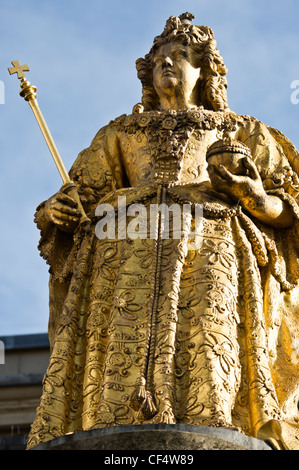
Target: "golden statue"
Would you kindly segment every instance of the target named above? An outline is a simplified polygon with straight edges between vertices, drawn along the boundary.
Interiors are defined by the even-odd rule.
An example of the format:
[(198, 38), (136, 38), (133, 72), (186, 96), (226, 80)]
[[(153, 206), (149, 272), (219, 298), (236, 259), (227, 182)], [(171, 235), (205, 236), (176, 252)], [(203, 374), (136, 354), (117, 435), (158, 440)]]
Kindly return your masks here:
[[(299, 449), (299, 403), (298, 240), (298, 153), (290, 141), (278, 131), (251, 117), (238, 115), (228, 108), (226, 70), (210, 27), (192, 25), (193, 15), (187, 13), (177, 17), (169, 17), (162, 35), (156, 37), (150, 52), (135, 63), (142, 86), (142, 102), (135, 106), (132, 114), (120, 116), (98, 132), (88, 149), (81, 152), (70, 171), (70, 178), (76, 185), (84, 211), (91, 222), (88, 229), (79, 223), (83, 212), (64, 184), (59, 192), (37, 208), (36, 221), (41, 232), (40, 251), (50, 267), (50, 308), (49, 331), (51, 358), (44, 380), (41, 402), (28, 439), (28, 448), (69, 433), (110, 426), (162, 423), (204, 425), (236, 429), (247, 435), (270, 441), (278, 449)], [(178, 224), (169, 216), (170, 235), (165, 238), (162, 211), (155, 211), (154, 237), (150, 237), (152, 206), (190, 208), (189, 217), (182, 217), (183, 224), (177, 237)], [(109, 220), (99, 208), (114, 208), (116, 219), (112, 232), (107, 229)], [(146, 221), (134, 216), (134, 208), (143, 206), (148, 217)], [(202, 217), (196, 221), (195, 209), (202, 206)], [(196, 233), (198, 245), (190, 243), (190, 233)], [(106, 222), (107, 238), (100, 220)]]

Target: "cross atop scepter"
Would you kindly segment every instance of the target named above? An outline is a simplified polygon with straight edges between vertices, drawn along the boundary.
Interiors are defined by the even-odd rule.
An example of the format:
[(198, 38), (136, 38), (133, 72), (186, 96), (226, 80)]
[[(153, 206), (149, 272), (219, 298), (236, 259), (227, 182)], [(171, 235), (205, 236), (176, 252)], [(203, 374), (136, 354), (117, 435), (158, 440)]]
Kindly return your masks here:
[(70, 178), (57, 149), (46, 123), (40, 110), (36, 97), (36, 87), (30, 84), (30, 83), (26, 78), (24, 72), (29, 70), (28, 65), (20, 65), (19, 60), (11, 61), (12, 66), (8, 68), (10, 75), (17, 73), (17, 77), (21, 82), (21, 87), (20, 96), (24, 98), (29, 104), (34, 114), (51, 153), (60, 175), (65, 186), (65, 192), (68, 192), (74, 199), (77, 203), (82, 215), (80, 222), (88, 231), (90, 220), (86, 215), (82, 206), (75, 184)]
[(16, 60), (11, 62), (13, 66), (14, 67), (9, 67), (8, 70), (10, 74), (11, 75), (15, 73), (17, 73), (17, 75), (18, 79), (25, 80), (26, 78), (24, 72), (25, 71), (29, 71), (29, 68), (27, 64), (21, 66), (19, 62), (19, 60)]
[[(26, 78), (24, 71), (29, 71), (29, 65), (20, 65), (19, 60), (15, 60), (10, 63), (14, 66), (8, 68), (10, 75), (17, 73), (17, 77), (21, 82), (21, 90), (20, 95), (27, 101), (28, 101), (33, 110), (35, 115), (37, 114), (32, 107), (38, 108), (37, 101), (35, 106), (32, 101), (35, 100), (36, 96), (36, 87), (31, 85), (29, 81)], [(40, 126), (39, 118), (36, 116), (36, 117)], [(44, 135), (43, 128), (42, 130)], [(39, 114), (41, 114), (40, 112), (39, 110)]]

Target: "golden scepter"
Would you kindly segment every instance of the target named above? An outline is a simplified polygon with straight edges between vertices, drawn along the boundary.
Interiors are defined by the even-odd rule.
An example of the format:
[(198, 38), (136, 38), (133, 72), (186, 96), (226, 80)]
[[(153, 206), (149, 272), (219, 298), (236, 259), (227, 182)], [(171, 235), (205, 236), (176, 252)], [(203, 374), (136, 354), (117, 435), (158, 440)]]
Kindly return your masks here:
[(11, 62), (13, 66), (8, 68), (10, 75), (16, 73), (21, 82), (20, 86), (21, 86), (20, 96), (24, 98), (29, 104), (34, 114), (45, 139), (61, 177), (64, 185), (64, 191), (72, 197), (78, 203), (78, 208), (82, 214), (80, 221), (80, 224), (89, 228), (90, 220), (85, 214), (75, 183), (70, 178), (61, 158), (45, 121), (39, 107), (36, 97), (36, 87), (31, 85), (25, 76), (24, 71), (29, 71), (28, 65), (20, 65), (18, 60), (16, 60)]

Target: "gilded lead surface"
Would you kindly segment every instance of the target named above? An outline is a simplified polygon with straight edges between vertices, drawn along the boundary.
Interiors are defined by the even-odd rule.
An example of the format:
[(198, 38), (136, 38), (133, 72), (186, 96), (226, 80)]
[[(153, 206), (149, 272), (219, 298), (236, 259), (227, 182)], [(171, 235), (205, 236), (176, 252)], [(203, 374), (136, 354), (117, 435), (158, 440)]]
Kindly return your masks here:
[[(177, 61), (174, 75), (168, 73), (159, 81), (162, 107), (148, 104), (150, 95), (144, 78), (147, 65), (142, 58), (136, 64), (143, 84), (143, 105), (136, 106), (132, 115), (123, 115), (99, 131), (88, 149), (80, 153), (69, 174), (77, 186), (85, 212), (93, 222), (93, 230), (86, 234), (76, 224), (76, 208), (63, 212), (63, 191), (38, 207), (36, 221), (41, 232), (40, 251), (50, 266), (50, 310), (49, 333), (52, 353), (48, 370), (45, 376), (41, 401), (28, 441), (28, 448), (67, 433), (114, 425), (152, 423), (181, 423), (236, 428), (247, 435), (270, 440), (278, 449), (298, 448), (299, 355), (298, 308), (298, 173), (297, 151), (281, 133), (248, 116), (238, 116), (227, 108), (225, 97), (225, 68), (214, 45), (214, 55), (220, 77), (217, 98), (209, 107), (204, 92), (195, 104), (183, 94), (173, 95), (180, 72), (190, 68), (192, 51), (178, 58), (177, 44), (182, 55), (185, 46), (178, 41), (165, 51), (163, 40), (172, 32), (196, 33), (198, 42), (209, 45), (213, 51), (212, 34), (210, 28), (194, 29), (190, 24), (190, 15), (168, 20), (164, 33), (155, 40), (154, 54), (157, 80), (159, 64)], [(117, 208), (119, 196), (126, 196), (127, 205), (141, 202), (149, 215), (152, 204), (203, 205), (201, 249), (190, 249), (186, 230), (178, 240), (171, 231), (168, 239), (162, 238), (161, 219), (157, 216), (157, 239), (150, 238), (149, 218), (145, 238), (117, 237), (113, 239), (100, 239), (95, 236), (96, 217), (95, 210), (100, 203), (108, 203)], [(244, 159), (244, 173), (237, 175), (222, 170), (216, 175), (207, 164), (206, 155), (209, 147), (220, 139), (227, 143), (227, 152)], [(224, 163), (226, 159), (224, 150), (218, 157)], [(195, 73), (192, 69), (189, 83), (193, 83)], [(127, 215), (127, 228), (133, 220)], [(189, 223), (194, 228), (194, 217)]]

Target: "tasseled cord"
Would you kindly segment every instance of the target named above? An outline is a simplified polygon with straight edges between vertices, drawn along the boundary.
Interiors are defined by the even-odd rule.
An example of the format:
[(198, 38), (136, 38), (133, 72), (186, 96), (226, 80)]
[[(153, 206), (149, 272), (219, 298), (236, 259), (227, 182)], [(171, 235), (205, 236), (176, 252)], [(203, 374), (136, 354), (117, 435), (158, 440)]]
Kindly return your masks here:
[(157, 408), (153, 397), (151, 392), (146, 389), (146, 381), (144, 377), (141, 377), (137, 380), (135, 388), (131, 395), (130, 400), (130, 406), (134, 411), (139, 412), (143, 415), (144, 419), (151, 419), (157, 412)]

